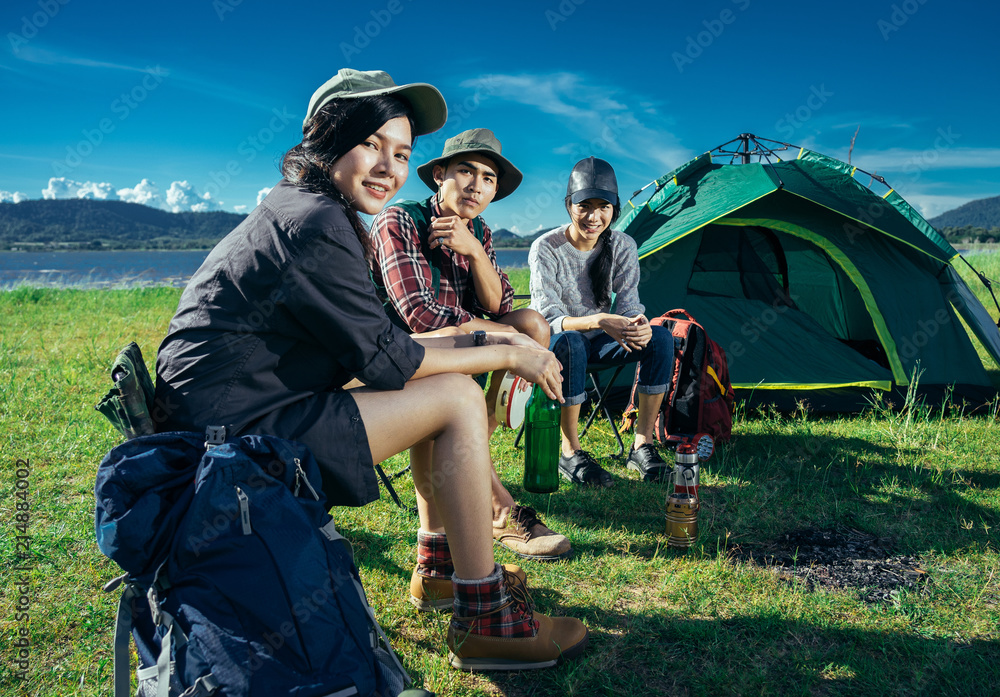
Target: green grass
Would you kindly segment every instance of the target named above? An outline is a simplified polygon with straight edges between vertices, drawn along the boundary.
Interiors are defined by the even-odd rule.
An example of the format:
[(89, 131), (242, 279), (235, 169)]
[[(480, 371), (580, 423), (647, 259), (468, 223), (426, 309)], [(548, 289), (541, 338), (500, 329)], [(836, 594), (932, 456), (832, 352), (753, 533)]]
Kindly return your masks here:
[[(555, 669), (521, 674), (468, 675), (448, 668), (445, 648), (446, 616), (420, 615), (406, 601), (408, 577), (415, 561), (416, 516), (398, 510), (387, 497), (362, 509), (333, 511), (343, 532), (352, 540), (370, 599), (410, 673), (424, 686), (443, 694), (573, 695), (616, 694), (723, 695), (987, 695), (1000, 690), (1000, 553), (1000, 444), (995, 413), (971, 416), (959, 408), (891, 411), (875, 403), (866, 413), (852, 418), (738, 410), (732, 443), (724, 444), (702, 470), (703, 498), (698, 542), (685, 553), (666, 548), (663, 532), (666, 485), (645, 484), (618, 464), (606, 460), (618, 483), (602, 492), (564, 486), (551, 496), (527, 494), (520, 486), (521, 455), (509, 430), (495, 435), (490, 446), (502, 478), (518, 500), (536, 507), (550, 527), (571, 536), (575, 558), (555, 564), (525, 563), (539, 610), (582, 618), (591, 630), (591, 646), (581, 658)], [(0, 294), (0, 523), (0, 695), (110, 695), (112, 626), (117, 596), (100, 590), (119, 570), (96, 549), (93, 530), (93, 476), (101, 457), (121, 439), (92, 407), (109, 386), (107, 368), (117, 349), (134, 338), (144, 349), (150, 366), (180, 294), (174, 289), (77, 291), (25, 289)], [(810, 591), (726, 554), (735, 545), (763, 544), (801, 526), (843, 525), (890, 540), (898, 554), (918, 555), (928, 578), (921, 591), (901, 593), (891, 604), (868, 605), (857, 591)], [(32, 644), (27, 682), (15, 678), (17, 593), (15, 462), (30, 459), (31, 608), (29, 625)], [(608, 455), (615, 443), (607, 424), (599, 422), (586, 441), (598, 455)], [(992, 278), (1000, 277), (994, 255), (972, 261)], [(395, 482), (405, 502), (414, 502), (413, 485), (405, 476)], [(528, 272), (514, 271), (515, 285), (524, 293)], [(406, 465), (404, 455), (385, 464), (390, 472)], [(500, 562), (518, 561), (498, 549)]]

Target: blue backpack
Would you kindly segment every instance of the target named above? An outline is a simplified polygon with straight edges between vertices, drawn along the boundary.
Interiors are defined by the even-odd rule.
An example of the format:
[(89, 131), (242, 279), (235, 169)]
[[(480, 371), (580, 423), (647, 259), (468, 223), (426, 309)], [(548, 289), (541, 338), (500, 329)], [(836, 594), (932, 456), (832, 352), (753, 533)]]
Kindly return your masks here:
[(225, 441), (224, 429), (210, 429), (209, 443), (195, 433), (164, 433), (133, 438), (109, 452), (100, 465), (96, 481), (96, 531), (99, 548), (126, 572), (106, 587), (109, 592), (124, 583), (116, 624), (114, 660), (115, 697), (130, 694), (129, 636), (135, 640), (138, 656), (138, 694), (161, 697), (193, 697), (197, 695), (326, 697), (354, 695), (398, 695), (409, 680), (368, 605), (347, 543), (337, 531), (321, 494), (319, 465), (305, 446), (275, 437), (251, 435)]

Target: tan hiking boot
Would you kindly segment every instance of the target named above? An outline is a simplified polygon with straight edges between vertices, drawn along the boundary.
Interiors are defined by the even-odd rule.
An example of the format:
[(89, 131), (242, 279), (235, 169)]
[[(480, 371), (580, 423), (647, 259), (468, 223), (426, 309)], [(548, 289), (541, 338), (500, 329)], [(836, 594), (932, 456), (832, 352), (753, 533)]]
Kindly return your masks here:
[[(446, 578), (429, 576), (421, 573), (419, 565), (414, 570), (411, 576), (409, 601), (422, 612), (451, 611), (453, 604), (453, 585), (450, 577)], [(526, 574), (521, 567), (511, 564), (504, 564), (504, 569), (524, 582), (526, 581)]]
[(565, 536), (554, 532), (545, 526), (538, 517), (534, 509), (514, 504), (503, 521), (494, 521), (493, 536), (495, 543), (508, 549), (520, 557), (540, 561), (554, 561), (570, 557), (572, 553), (571, 543)]
[(480, 612), (466, 616), (454, 615), (450, 624), (447, 640), (451, 665), (462, 670), (477, 671), (501, 670), (508, 671), (546, 668), (579, 655), (586, 647), (589, 635), (586, 626), (575, 618), (554, 618), (535, 612), (524, 580), (505, 571), (499, 581), (488, 579), (471, 584), (456, 584), (459, 596), (455, 611), (468, 607), (479, 608)]

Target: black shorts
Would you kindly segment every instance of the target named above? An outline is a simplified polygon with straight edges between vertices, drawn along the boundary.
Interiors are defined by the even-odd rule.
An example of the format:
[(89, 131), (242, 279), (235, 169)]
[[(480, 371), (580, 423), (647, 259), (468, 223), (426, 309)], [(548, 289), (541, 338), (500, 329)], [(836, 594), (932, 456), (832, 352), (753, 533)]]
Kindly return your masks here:
[(239, 432), (274, 435), (301, 443), (310, 448), (320, 465), (323, 476), (323, 489), (329, 506), (361, 506), (379, 498), (379, 490), (366, 430), (354, 398), (347, 391), (337, 390), (317, 394), (282, 407), (247, 425)]

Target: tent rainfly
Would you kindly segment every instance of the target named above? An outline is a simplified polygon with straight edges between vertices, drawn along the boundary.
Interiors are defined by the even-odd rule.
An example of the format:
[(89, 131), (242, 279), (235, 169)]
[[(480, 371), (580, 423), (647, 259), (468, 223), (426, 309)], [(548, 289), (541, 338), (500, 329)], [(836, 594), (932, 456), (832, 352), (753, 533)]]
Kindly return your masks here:
[[(627, 205), (615, 227), (637, 240), (641, 268), (640, 295), (651, 318), (673, 308), (687, 308), (727, 353), (733, 385), (750, 404), (772, 403), (786, 409), (805, 399), (816, 410), (850, 411), (863, 407), (873, 390), (898, 393), (888, 399), (896, 403), (917, 374), (918, 392), (934, 403), (951, 393), (953, 401), (981, 404), (998, 396), (965, 326), (1000, 366), (1000, 330), (953, 266), (960, 254), (880, 177), (806, 149), (745, 134), (650, 183), (656, 187), (645, 205)], [(880, 196), (854, 176), (881, 182), (888, 190)], [(782, 160), (776, 153), (787, 149), (797, 157)]]

